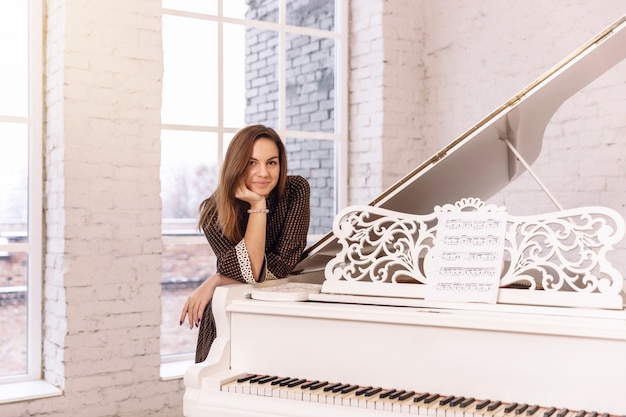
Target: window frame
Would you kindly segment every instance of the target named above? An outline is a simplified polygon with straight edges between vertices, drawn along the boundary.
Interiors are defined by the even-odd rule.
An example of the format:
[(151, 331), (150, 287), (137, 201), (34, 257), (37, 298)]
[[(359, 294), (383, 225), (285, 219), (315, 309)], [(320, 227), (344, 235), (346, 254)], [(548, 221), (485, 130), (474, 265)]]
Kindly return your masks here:
[(0, 116), (2, 122), (26, 124), (28, 131), (28, 199), (27, 207), (28, 237), (27, 243), (9, 243), (2, 246), (6, 251), (25, 252), (28, 256), (28, 268), (26, 290), (27, 313), (26, 372), (21, 374), (0, 376), (0, 385), (41, 380), (43, 339), (42, 329), (43, 247), (43, 104), (43, 14), (42, 0), (28, 0), (28, 98), (28, 114), (24, 117), (15, 116), (11, 117)]
[[(286, 0), (278, 0), (279, 13), (277, 22), (269, 22), (256, 20), (232, 18), (223, 16), (222, 0), (217, 0), (217, 14), (213, 15), (163, 8), (163, 15), (169, 15), (209, 20), (217, 23), (217, 41), (218, 103), (222, 103), (224, 95), (223, 84), (223, 50), (224, 46), (223, 23), (237, 24), (249, 27), (272, 30), (278, 32), (278, 48), (279, 52), (278, 63), (278, 120), (277, 133), (284, 139), (289, 138), (318, 139), (335, 141), (335, 206), (337, 211), (346, 205), (347, 198), (348, 98), (348, 45), (348, 0), (335, 0), (335, 30), (332, 32), (316, 29), (290, 25), (286, 23)], [(334, 133), (287, 130), (285, 106), (287, 93), (286, 78), (287, 65), (284, 54), (286, 47), (286, 33), (309, 36), (321, 36), (335, 40), (335, 104)], [(221, 165), (225, 149), (225, 137), (230, 137), (238, 130), (224, 126), (223, 108), (218, 105), (217, 126), (197, 126), (163, 123), (160, 130), (210, 132), (216, 134), (218, 143), (218, 170)], [(162, 242), (175, 242), (182, 245), (205, 242), (205, 238), (196, 230), (179, 230), (172, 233), (164, 227), (162, 233)], [(168, 377), (166, 368), (180, 372), (181, 367), (176, 367), (176, 363), (189, 363), (193, 358), (194, 352), (186, 354), (162, 354), (162, 377)], [(311, 241), (319, 240), (323, 235), (309, 235)]]

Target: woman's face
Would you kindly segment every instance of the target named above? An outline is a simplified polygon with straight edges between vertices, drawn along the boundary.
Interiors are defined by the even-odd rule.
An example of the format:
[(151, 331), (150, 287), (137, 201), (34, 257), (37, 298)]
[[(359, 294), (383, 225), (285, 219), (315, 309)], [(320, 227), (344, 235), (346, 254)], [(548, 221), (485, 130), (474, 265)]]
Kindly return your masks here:
[(260, 138), (254, 142), (252, 154), (249, 161), (245, 176), (245, 184), (248, 189), (261, 196), (267, 196), (274, 188), (278, 182), (280, 172), (279, 151), (277, 146), (272, 140), (265, 138)]

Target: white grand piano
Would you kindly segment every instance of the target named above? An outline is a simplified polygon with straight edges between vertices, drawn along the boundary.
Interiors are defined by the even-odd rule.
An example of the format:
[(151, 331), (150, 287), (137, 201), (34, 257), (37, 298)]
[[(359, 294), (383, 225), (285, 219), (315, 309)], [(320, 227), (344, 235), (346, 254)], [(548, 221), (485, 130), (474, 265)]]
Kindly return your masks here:
[(559, 105), (626, 57), (626, 15), (586, 44), (366, 206), (350, 207), (338, 214), (332, 231), (309, 249), (292, 277), (256, 285), (238, 285), (218, 288), (212, 301), (218, 334), (206, 362), (192, 365), (185, 374), (184, 415), (188, 417), (213, 416), (388, 416), (411, 415), (457, 417), (492, 416), (584, 417), (626, 415), (626, 311), (624, 305), (623, 278), (607, 259), (607, 254), (624, 236), (624, 219), (610, 208), (586, 207), (564, 210), (557, 204), (556, 212), (526, 217), (506, 216), (506, 243), (496, 303), (459, 302), (429, 299), (426, 292), (434, 267), (433, 240), (436, 235), (438, 213), (459, 210), (500, 210), (483, 203), (526, 170), (539, 155), (545, 127)]

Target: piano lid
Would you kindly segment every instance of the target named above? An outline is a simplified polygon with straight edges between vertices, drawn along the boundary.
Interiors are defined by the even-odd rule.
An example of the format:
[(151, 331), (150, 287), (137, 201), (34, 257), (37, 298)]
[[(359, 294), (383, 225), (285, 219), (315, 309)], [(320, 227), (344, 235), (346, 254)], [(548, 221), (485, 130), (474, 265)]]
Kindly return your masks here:
[[(476, 197), (485, 202), (526, 170), (510, 150), (503, 139), (507, 139), (528, 164), (533, 164), (540, 152), (545, 128), (555, 112), (567, 99), (624, 59), (626, 55), (626, 15), (618, 20), (513, 97), (440, 151), (398, 181), (368, 205), (406, 213), (423, 214), (432, 212), (435, 206), (455, 202), (466, 197)], [(331, 232), (305, 251), (303, 258), (294, 270), (294, 274), (323, 270), (325, 265), (340, 249)]]

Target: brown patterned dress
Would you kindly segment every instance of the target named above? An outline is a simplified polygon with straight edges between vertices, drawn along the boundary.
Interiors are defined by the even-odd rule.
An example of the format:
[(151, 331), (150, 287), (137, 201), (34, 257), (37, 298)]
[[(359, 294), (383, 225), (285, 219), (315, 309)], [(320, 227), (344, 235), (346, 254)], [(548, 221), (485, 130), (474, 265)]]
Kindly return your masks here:
[[(267, 207), (270, 211), (267, 216), (267, 225), (265, 259), (262, 275), (259, 281), (275, 278), (284, 278), (290, 273), (299, 261), (306, 246), (310, 217), (310, 186), (306, 179), (300, 176), (288, 176), (284, 196), (278, 201), (276, 190), (272, 191), (267, 198)], [(235, 245), (222, 235), (220, 227), (215, 221), (203, 224), (203, 231), (217, 258), (217, 272), (244, 283), (254, 283), (250, 264), (243, 240)], [(204, 361), (216, 336), (216, 329), (210, 301), (204, 311), (200, 324), (195, 359), (196, 363)], [(242, 220), (243, 224), (247, 224), (247, 215)]]

